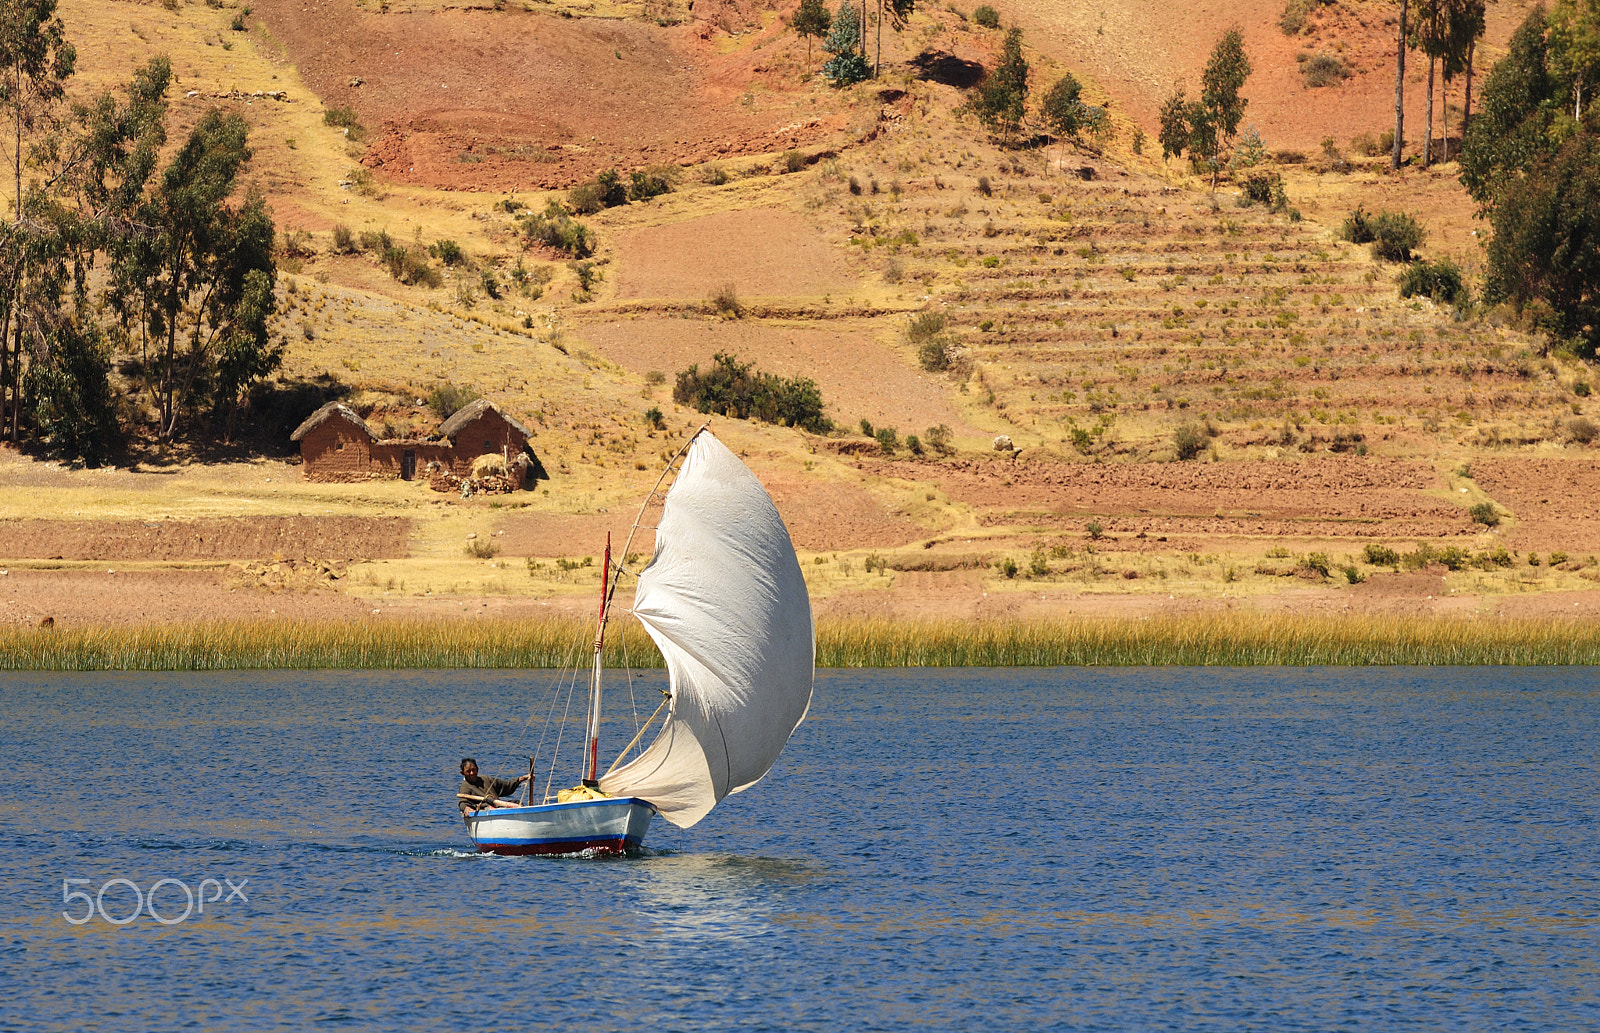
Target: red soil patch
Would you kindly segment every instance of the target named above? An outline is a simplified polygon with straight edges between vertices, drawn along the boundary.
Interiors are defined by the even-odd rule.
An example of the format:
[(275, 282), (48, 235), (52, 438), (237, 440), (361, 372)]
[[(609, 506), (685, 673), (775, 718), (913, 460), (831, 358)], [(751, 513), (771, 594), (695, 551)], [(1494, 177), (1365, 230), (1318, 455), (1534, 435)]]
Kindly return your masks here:
[(1474, 459), (1471, 465), (1474, 482), (1513, 515), (1515, 525), (1505, 531), (1507, 547), (1545, 551), (1560, 549), (1578, 556), (1600, 552), (1600, 515), (1593, 501), (1600, 498), (1600, 459), (1520, 459)]
[(708, 368), (717, 352), (733, 353), (745, 361), (757, 361), (761, 370), (783, 376), (808, 376), (816, 379), (831, 417), (849, 427), (863, 417), (878, 425), (898, 427), (902, 433), (921, 433), (923, 428), (942, 423), (966, 434), (961, 417), (948, 398), (949, 385), (934, 376), (913, 371), (906, 360), (865, 332), (842, 325), (837, 329), (818, 329), (749, 321), (711, 322), (685, 319), (643, 318), (592, 324), (581, 329), (582, 336), (609, 359), (639, 373), (655, 370), (671, 375), (693, 364)]
[(159, 561), (226, 559), (266, 559), (276, 556), (338, 560), (397, 558), (406, 557), (413, 521), (403, 518), (319, 517), (262, 517), (174, 521), (92, 521), (26, 520), (0, 521), (0, 557), (78, 560)]
[[(359, 9), (349, 0), (265, 0), (255, 7), (309, 85), (329, 106), (352, 105), (372, 134), (364, 163), (392, 181), (462, 189), (527, 189), (571, 185), (612, 166), (628, 168), (650, 163), (694, 163), (725, 155), (776, 151), (820, 139), (832, 133), (836, 121), (770, 93), (771, 86), (795, 88), (798, 68), (790, 69), (792, 40), (774, 49), (719, 55), (707, 40), (712, 23), (699, 21), (667, 30), (641, 21), (587, 18), (568, 19), (519, 9), (377, 14)], [(764, 87), (761, 103), (735, 104), (742, 93), (758, 83)], [(726, 3), (710, 14), (721, 22), (731, 17)], [(786, 31), (780, 23), (766, 31), (773, 35)]]
[(616, 237), (618, 297), (701, 299), (730, 283), (741, 296), (801, 297), (848, 291), (858, 283), (841, 256), (805, 217), (778, 208), (727, 212), (620, 234)]
[[(1079, 533), (1086, 518), (1100, 517), (1107, 533), (1139, 535), (1152, 552), (1185, 549), (1185, 541), (1225, 537), (1351, 537), (1402, 538), (1470, 534), (1476, 530), (1463, 508), (1436, 496), (1443, 486), (1429, 464), (1402, 460), (1329, 457), (1287, 462), (1255, 461), (1220, 464), (1179, 463), (1124, 465), (994, 460), (964, 460), (946, 464), (900, 462), (869, 464), (877, 473), (936, 484), (954, 499), (988, 511), (984, 523), (1059, 526)], [(1159, 544), (1156, 538), (1180, 536), (1186, 538)]]

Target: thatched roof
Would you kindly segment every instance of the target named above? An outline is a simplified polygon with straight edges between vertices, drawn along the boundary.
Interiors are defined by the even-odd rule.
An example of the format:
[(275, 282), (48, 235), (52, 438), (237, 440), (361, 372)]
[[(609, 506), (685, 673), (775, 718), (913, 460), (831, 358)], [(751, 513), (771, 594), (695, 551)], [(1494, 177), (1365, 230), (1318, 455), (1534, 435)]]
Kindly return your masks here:
[(307, 434), (331, 418), (343, 419), (357, 428), (370, 439), (375, 438), (365, 421), (353, 410), (342, 402), (334, 401), (324, 405), (305, 420), (291, 435), (291, 441), (298, 442)]
[(452, 440), (463, 427), (487, 411), (492, 411), (498, 415), (525, 438), (531, 437), (532, 433), (528, 428), (487, 399), (479, 398), (465, 406), (450, 417), (440, 428), (439, 432), (441, 436)]

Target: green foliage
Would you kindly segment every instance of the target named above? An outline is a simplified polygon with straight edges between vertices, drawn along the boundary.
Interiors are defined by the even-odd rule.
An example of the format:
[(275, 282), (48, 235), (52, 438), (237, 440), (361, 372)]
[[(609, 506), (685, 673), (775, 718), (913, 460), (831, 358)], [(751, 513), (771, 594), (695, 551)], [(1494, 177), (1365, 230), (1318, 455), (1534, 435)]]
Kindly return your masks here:
[(882, 452), (887, 455), (892, 455), (899, 446), (898, 432), (892, 427), (878, 427), (874, 435)]
[(654, 165), (642, 171), (631, 172), (627, 195), (629, 202), (637, 202), (647, 200), (671, 192), (679, 174), (676, 166)]
[(447, 266), (455, 266), (461, 264), (466, 258), (465, 252), (455, 241), (448, 239), (441, 239), (431, 244), (428, 250), (431, 255), (441, 261)]
[(736, 356), (719, 352), (714, 357), (714, 367), (702, 374), (696, 365), (678, 373), (673, 394), (674, 402), (691, 406), (704, 413), (713, 413), (741, 419), (755, 418), (766, 422), (798, 427), (817, 434), (827, 433), (833, 426), (823, 413), (823, 403), (815, 381), (804, 377), (784, 378), (754, 370), (752, 363), (739, 363)]
[(1030, 69), (1022, 51), (1022, 30), (1013, 27), (1008, 32), (1004, 43), (1000, 62), (975, 90), (971, 102), (972, 108), (987, 128), (1006, 139), (1019, 128), (1026, 110), (1026, 100), (1029, 89), (1028, 80)]
[(593, 254), (597, 243), (594, 236), (586, 226), (574, 220), (558, 202), (549, 201), (543, 213), (524, 212), (519, 218), (524, 236), (530, 240), (577, 258), (585, 258)]
[(822, 48), (834, 56), (823, 66), (822, 73), (835, 87), (847, 86), (871, 78), (871, 67), (860, 52), (862, 37), (860, 8), (849, 0), (843, 0), (832, 20), (830, 30)]
[(988, 5), (981, 5), (973, 11), (972, 19), (975, 24), (985, 28), (996, 29), (1000, 27), (1000, 16), (996, 9)]
[(1287, 209), (1287, 197), (1281, 174), (1274, 172), (1263, 172), (1249, 175), (1242, 182), (1241, 202), (1245, 204), (1261, 204), (1276, 212), (1281, 212)]
[(323, 117), (324, 124), (344, 130), (347, 137), (354, 141), (359, 141), (365, 136), (365, 130), (353, 108), (349, 106), (336, 106), (325, 111)]
[(1252, 71), (1252, 67), (1243, 47), (1242, 33), (1236, 28), (1225, 33), (1216, 45), (1202, 75), (1201, 103), (1206, 109), (1215, 128), (1221, 147), (1225, 148), (1235, 135), (1248, 101), (1239, 94)]
[(1600, 133), (1583, 131), (1570, 138), (1552, 158), (1538, 162), (1513, 188), (1501, 191), (1491, 213), (1492, 234), (1488, 250), (1486, 300), (1508, 302), (1557, 336), (1574, 340), (1581, 352), (1592, 356), (1600, 345)]
[(791, 22), (791, 26), (795, 32), (807, 40), (807, 69), (810, 69), (810, 53), (813, 40), (820, 40), (828, 34), (832, 19), (822, 0), (802, 0)]
[(1512, 36), (1507, 55), (1495, 64), (1485, 81), (1479, 105), (1466, 136), (1459, 158), (1462, 184), (1485, 211), (1490, 209), (1501, 191), (1554, 149), (1553, 125), (1558, 115), (1559, 83), (1550, 73), (1546, 38), (1547, 22), (1543, 6), (1536, 6)]
[(273, 258), (275, 230), (262, 194), (252, 189), (237, 206), (228, 203), (239, 174), (249, 162), (248, 127), (242, 116), (213, 109), (203, 115), (162, 173), (156, 187), (138, 207), (137, 218), (150, 231), (117, 241), (109, 299), (117, 317), (154, 353), (152, 394), (157, 405), (160, 438), (174, 438), (182, 417), (216, 385), (217, 359), (224, 347), (257, 351), (261, 362), (236, 362), (242, 368), (273, 367), (266, 326), (276, 274)]
[(951, 430), (947, 425), (941, 424), (927, 428), (923, 436), (928, 448), (943, 456), (952, 454), (954, 450)]
[(1019, 571), (1019, 567), (1015, 560), (1008, 556), (1002, 561), (1001, 570), (1004, 575), (1007, 579), (1014, 579)]
[(1409, 265), (1399, 278), (1399, 295), (1404, 298), (1416, 296), (1427, 297), (1437, 303), (1442, 303), (1463, 307), (1469, 299), (1469, 292), (1459, 267), (1450, 258), (1443, 258), (1435, 262), (1418, 261)]
[(1347, 218), (1340, 232), (1344, 239), (1353, 243), (1371, 243), (1374, 257), (1391, 262), (1410, 262), (1414, 249), (1420, 246), (1426, 232), (1409, 214), (1389, 212), (1368, 213), (1363, 206), (1358, 206)]
[(450, 382), (445, 382), (434, 387), (427, 397), (427, 405), (439, 420), (445, 420), (467, 405), (481, 397), (479, 392), (469, 387), (462, 387)]
[(442, 275), (428, 261), (426, 250), (420, 247), (408, 248), (391, 241), (380, 249), (380, 259), (391, 276), (396, 280), (407, 285), (437, 288), (442, 284)]
[(1375, 543), (1368, 543), (1364, 549), (1365, 560), (1368, 564), (1376, 566), (1388, 566), (1398, 568), (1400, 561), (1400, 557), (1397, 551), (1389, 547)]
[(1183, 423), (1174, 431), (1173, 440), (1177, 457), (1181, 462), (1196, 458), (1207, 448), (1208, 440), (1205, 428), (1195, 422)]
[(1474, 522), (1490, 527), (1497, 526), (1501, 520), (1498, 510), (1492, 502), (1484, 501), (1469, 507), (1469, 514)]
[(34, 423), (50, 447), (69, 456), (95, 463), (103, 460), (118, 435), (115, 397), (110, 383), (111, 349), (97, 323), (66, 320), (48, 332), (42, 354), (36, 354), (24, 381)]
[(916, 351), (919, 364), (928, 372), (941, 372), (964, 368), (963, 344), (960, 337), (948, 328), (948, 317), (943, 311), (929, 310), (912, 318), (907, 327), (907, 339)]
[(1040, 112), (1046, 126), (1056, 135), (1075, 140), (1084, 126), (1085, 106), (1081, 99), (1081, 85), (1071, 73), (1067, 72), (1044, 96)]

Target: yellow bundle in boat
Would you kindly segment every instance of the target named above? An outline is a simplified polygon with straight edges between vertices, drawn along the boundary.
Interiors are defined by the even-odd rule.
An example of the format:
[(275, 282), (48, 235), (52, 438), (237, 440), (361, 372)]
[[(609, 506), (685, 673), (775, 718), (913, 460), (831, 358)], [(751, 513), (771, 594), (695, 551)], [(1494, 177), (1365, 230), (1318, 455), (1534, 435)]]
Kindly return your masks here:
[(609, 795), (596, 788), (580, 785), (575, 787), (558, 791), (556, 799), (558, 803), (580, 802), (588, 800), (609, 799)]

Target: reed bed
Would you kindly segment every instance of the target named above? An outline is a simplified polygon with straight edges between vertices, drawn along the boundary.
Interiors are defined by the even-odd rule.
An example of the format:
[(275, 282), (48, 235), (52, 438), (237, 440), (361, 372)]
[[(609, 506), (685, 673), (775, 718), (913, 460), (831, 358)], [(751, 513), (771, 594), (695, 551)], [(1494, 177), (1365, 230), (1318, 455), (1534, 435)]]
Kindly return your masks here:
[[(896, 621), (873, 619), (823, 619), (816, 630), (818, 667), (1243, 666), (1493, 665), (1592, 665), (1600, 662), (1600, 624), (1569, 620), (1490, 621), (1392, 617), (1299, 617), (1235, 615), (1143, 619), (1075, 619), (1043, 622)], [(0, 633), (0, 671), (303, 669), (558, 668), (589, 662), (594, 628), (588, 621), (559, 619), (542, 621), (274, 622), (218, 622), (138, 628), (27, 629)], [(605, 662), (609, 667), (658, 667), (662, 658), (637, 623), (620, 619), (608, 631)]]

